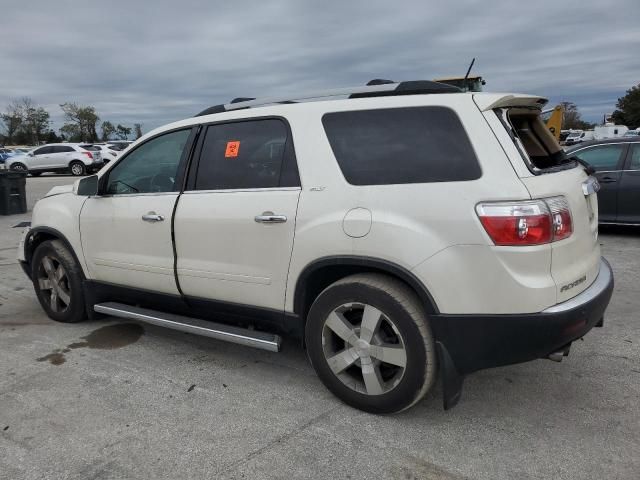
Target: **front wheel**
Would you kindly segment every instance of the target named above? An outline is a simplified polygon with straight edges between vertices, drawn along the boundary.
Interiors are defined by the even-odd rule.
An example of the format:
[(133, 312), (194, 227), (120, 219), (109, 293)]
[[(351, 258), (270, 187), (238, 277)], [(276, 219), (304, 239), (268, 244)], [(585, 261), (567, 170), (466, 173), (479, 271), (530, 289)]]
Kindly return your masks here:
[(18, 172), (25, 172), (25, 174), (28, 170), (26, 166), (24, 164), (20, 163), (15, 163), (11, 165), (10, 170)]
[(50, 318), (56, 321), (67, 323), (75, 323), (86, 319), (82, 278), (82, 273), (80, 267), (69, 250), (57, 239), (44, 242), (38, 246), (32, 258), (32, 279), (36, 295), (42, 307)]
[(70, 170), (72, 175), (77, 176), (82, 176), (86, 174), (86, 168), (84, 164), (79, 161), (75, 161), (70, 164)]
[(437, 370), (434, 340), (423, 308), (416, 294), (399, 280), (380, 274), (359, 274), (344, 278), (325, 289), (314, 302), (309, 312), (305, 334), (308, 355), (318, 375), (327, 388), (346, 403), (356, 408), (373, 413), (395, 413), (411, 407), (421, 399), (433, 385)]

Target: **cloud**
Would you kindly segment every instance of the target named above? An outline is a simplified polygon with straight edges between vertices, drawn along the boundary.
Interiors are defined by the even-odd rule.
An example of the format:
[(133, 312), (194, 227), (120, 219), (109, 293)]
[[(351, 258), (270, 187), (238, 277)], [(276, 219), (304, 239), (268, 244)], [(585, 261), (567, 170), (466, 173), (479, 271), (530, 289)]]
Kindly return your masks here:
[(206, 107), (239, 96), (261, 96), (362, 84), (372, 78), (429, 79), (450, 75), (463, 75), (471, 58), (478, 57), (474, 71), (486, 77), (488, 90), (542, 94), (554, 100), (576, 101), (588, 119), (596, 120), (613, 109), (617, 98), (640, 81), (636, 45), (640, 43), (639, 14), (635, 0), (618, 0), (615, 9), (603, 2), (493, 2), (460, 0), (456, 2), (290, 1), (249, 2), (159, 1), (149, 2), (31, 1), (3, 6), (3, 43), (0, 53), (0, 107), (15, 97), (27, 96), (49, 109), (57, 128), (63, 123), (59, 104), (70, 101), (95, 106), (101, 118), (129, 124), (141, 122), (146, 130), (177, 119), (188, 117)]

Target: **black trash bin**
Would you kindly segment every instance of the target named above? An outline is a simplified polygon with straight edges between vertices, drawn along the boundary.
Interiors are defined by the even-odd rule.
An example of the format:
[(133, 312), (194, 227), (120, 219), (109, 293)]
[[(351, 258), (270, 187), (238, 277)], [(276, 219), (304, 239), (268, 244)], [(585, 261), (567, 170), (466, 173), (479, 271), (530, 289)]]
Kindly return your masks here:
[(7, 215), (25, 213), (27, 212), (26, 193), (26, 179), (27, 173), (23, 172), (4, 171), (0, 171), (0, 215)]

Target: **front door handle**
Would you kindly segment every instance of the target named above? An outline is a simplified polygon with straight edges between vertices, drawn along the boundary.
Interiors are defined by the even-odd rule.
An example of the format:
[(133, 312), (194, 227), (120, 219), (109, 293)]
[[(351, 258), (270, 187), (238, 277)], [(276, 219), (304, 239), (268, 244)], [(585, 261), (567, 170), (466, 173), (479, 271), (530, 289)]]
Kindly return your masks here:
[(142, 216), (142, 220), (148, 222), (159, 222), (164, 220), (164, 216), (156, 214), (156, 213), (152, 211)]
[(268, 211), (254, 217), (254, 220), (259, 223), (283, 223), (287, 221), (287, 217), (284, 215), (277, 215), (272, 212)]
[(618, 180), (615, 178), (607, 176), (606, 176), (599, 179), (600, 184), (601, 183), (614, 183)]

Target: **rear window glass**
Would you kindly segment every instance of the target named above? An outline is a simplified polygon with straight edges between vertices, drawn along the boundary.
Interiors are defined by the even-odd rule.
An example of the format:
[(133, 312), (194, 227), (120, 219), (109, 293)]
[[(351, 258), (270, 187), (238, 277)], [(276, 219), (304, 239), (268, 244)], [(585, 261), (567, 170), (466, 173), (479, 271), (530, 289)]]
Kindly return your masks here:
[[(555, 169), (561, 167), (570, 168), (576, 166), (575, 161), (567, 157), (562, 149), (541, 118), (538, 112), (525, 109), (498, 109), (496, 113), (505, 127), (510, 133), (529, 169), (536, 173), (537, 170)], [(568, 141), (572, 134), (567, 137)]]
[(339, 112), (325, 114), (322, 120), (330, 144), (337, 161), (347, 181), (354, 185), (374, 185), (466, 181), (478, 179), (481, 175), (481, 170), (469, 139), (457, 115), (449, 108), (436, 106)]

